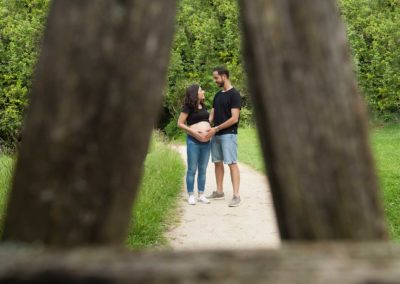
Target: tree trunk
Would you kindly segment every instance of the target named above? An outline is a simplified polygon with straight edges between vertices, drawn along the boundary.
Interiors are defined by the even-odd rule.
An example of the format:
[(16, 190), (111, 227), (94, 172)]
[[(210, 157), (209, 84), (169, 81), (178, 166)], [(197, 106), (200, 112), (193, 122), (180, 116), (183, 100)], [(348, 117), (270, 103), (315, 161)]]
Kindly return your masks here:
[(114, 244), (122, 242), (126, 236), (127, 227), (131, 217), (131, 208), (139, 183), (150, 136), (160, 108), (173, 31), (176, 4), (174, 0), (128, 0), (124, 1), (96, 0), (54, 0), (52, 5), (45, 33), (42, 52), (37, 68), (29, 110), (25, 122), (22, 145), (19, 154), (5, 225), (4, 240), (35, 242), (59, 246), (69, 246), (89, 244)]
[(381, 239), (387, 237), (379, 196), (376, 175), (368, 141), (366, 114), (364, 104), (358, 92), (347, 45), (345, 32), (334, 0), (265, 0), (241, 1), (245, 48), (245, 56), (261, 142), (269, 177), (281, 235), (283, 239)]

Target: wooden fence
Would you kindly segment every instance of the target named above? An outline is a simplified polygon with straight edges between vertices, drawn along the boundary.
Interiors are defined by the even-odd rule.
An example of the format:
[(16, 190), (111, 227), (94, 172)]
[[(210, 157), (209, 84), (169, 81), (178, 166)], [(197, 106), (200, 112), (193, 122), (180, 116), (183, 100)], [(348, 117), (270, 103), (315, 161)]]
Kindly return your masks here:
[(267, 168), (283, 246), (280, 250), (179, 252), (129, 252), (120, 247), (126, 235), (132, 204), (136, 195), (151, 133), (161, 102), (174, 26), (176, 0), (53, 0), (37, 68), (7, 212), (3, 242), (0, 248), (0, 283), (332, 283), (398, 283), (400, 278), (400, 247), (387, 242), (387, 235), (368, 138), (365, 107), (357, 88), (344, 29), (335, 0), (239, 0), (242, 22), (246, 65), (262, 148)]

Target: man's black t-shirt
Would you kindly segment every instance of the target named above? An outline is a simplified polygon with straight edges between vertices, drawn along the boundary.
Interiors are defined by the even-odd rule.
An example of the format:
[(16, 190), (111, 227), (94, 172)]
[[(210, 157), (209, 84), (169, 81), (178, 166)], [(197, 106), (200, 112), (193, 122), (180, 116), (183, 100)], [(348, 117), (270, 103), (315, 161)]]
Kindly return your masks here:
[[(232, 117), (231, 108), (241, 108), (241, 100), (240, 93), (234, 88), (232, 88), (227, 91), (219, 91), (215, 96), (213, 101), (214, 115), (214, 125), (216, 126), (220, 125)], [(234, 124), (227, 128), (219, 130), (215, 135), (232, 134), (237, 134), (237, 130), (238, 128), (239, 122)]]
[(184, 104), (182, 111), (183, 112), (188, 114), (187, 121), (187, 123), (190, 127), (190, 125), (203, 121), (209, 122), (209, 112), (208, 112), (206, 107), (204, 106), (196, 111), (195, 110), (193, 107), (187, 104)]

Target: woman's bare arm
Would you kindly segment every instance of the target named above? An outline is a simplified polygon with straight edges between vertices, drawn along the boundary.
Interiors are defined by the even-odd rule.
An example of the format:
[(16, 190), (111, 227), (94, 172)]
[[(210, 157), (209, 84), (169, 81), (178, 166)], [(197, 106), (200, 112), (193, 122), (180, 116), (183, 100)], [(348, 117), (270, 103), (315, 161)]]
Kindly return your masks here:
[(214, 118), (214, 108), (212, 108), (210, 112), (209, 119), (210, 124), (213, 122)]
[(186, 122), (188, 115), (187, 113), (181, 112), (179, 117), (178, 120), (177, 126), (181, 129), (185, 130), (187, 133), (194, 137), (198, 140), (204, 142), (208, 141), (206, 140), (205, 140), (204, 136), (199, 133), (196, 131), (195, 131), (186, 125)]

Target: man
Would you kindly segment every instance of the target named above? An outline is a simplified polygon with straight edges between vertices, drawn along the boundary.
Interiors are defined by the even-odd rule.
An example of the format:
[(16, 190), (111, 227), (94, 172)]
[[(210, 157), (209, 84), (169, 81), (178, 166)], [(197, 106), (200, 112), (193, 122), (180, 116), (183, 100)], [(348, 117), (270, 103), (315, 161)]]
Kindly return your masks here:
[(233, 198), (229, 205), (231, 207), (239, 206), (241, 202), (239, 191), (240, 179), (240, 174), (237, 162), (237, 133), (239, 121), (239, 117), (241, 106), (241, 99), (240, 94), (232, 85), (229, 79), (229, 71), (222, 67), (218, 67), (213, 70), (213, 78), (215, 82), (222, 90), (216, 93), (213, 102), (213, 107), (210, 113), (210, 120), (214, 122), (214, 127), (207, 133), (207, 139), (212, 137), (211, 144), (211, 151), (212, 161), (215, 165), (215, 173), (217, 186), (217, 190), (207, 197), (213, 199), (224, 199), (223, 183), (224, 173), (224, 163), (229, 166), (233, 190)]

